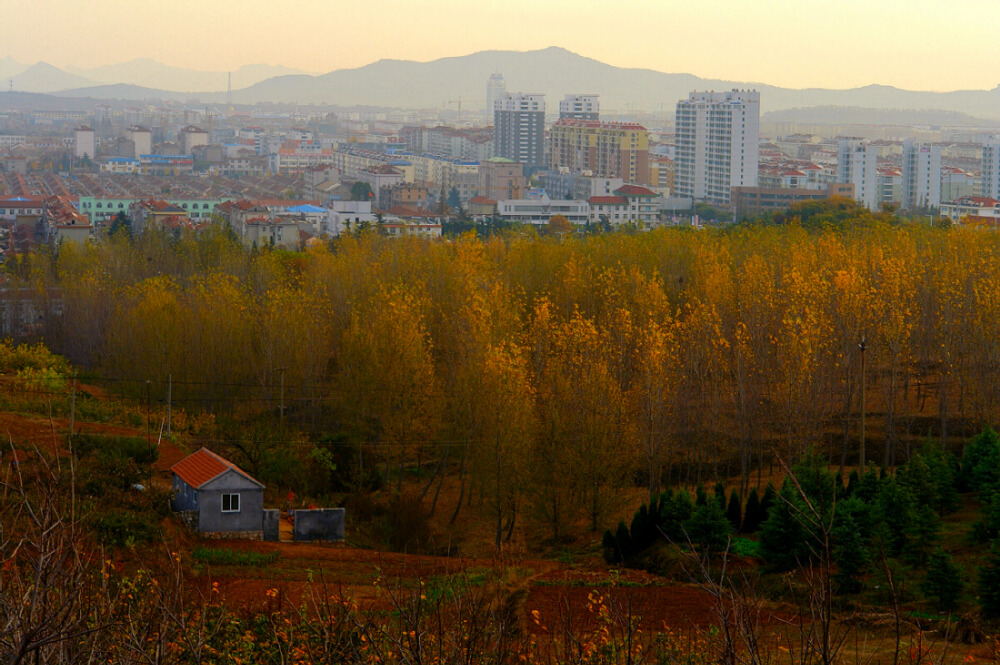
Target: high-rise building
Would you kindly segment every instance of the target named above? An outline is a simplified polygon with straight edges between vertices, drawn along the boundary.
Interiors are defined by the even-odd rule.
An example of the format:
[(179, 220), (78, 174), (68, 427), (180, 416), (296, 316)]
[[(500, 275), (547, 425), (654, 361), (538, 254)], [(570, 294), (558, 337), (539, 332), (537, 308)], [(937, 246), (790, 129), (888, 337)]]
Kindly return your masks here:
[(196, 126), (190, 125), (180, 129), (180, 143), (182, 154), (191, 154), (195, 147), (208, 144), (208, 132)]
[(691, 92), (688, 99), (678, 102), (676, 112), (676, 153), (674, 183), (676, 195), (710, 202), (721, 205), (730, 205), (732, 187), (757, 187), (759, 159), (759, 92), (747, 90), (733, 90), (728, 92)]
[(596, 121), (599, 120), (599, 106), (598, 95), (594, 94), (567, 94), (559, 104), (559, 119), (572, 119)]
[(496, 102), (501, 99), (506, 95), (506, 88), (504, 80), (500, 73), (493, 73), (490, 77), (487, 85), (486, 98), (486, 116), (491, 120), (493, 120)]
[(134, 144), (134, 148), (135, 158), (138, 159), (139, 155), (148, 154), (152, 153), (152, 138), (151, 130), (147, 127), (136, 125), (132, 125), (127, 130), (128, 137)]
[(929, 208), (939, 208), (941, 201), (941, 148), (937, 146), (906, 140), (903, 144), (902, 197), (902, 207), (906, 209)]
[(837, 183), (854, 184), (854, 197), (856, 201), (870, 210), (877, 210), (880, 205), (880, 192), (878, 184), (877, 157), (877, 147), (866, 141), (845, 138), (838, 141), (838, 152)]
[(980, 191), (981, 196), (1000, 200), (1000, 141), (993, 140), (988, 142), (983, 145), (982, 150), (981, 180)]
[(603, 122), (592, 120), (562, 118), (551, 127), (549, 137), (549, 167), (554, 170), (563, 167), (575, 172), (586, 172), (599, 177), (620, 178), (628, 183), (649, 185), (649, 143), (647, 130), (639, 124)]
[(545, 102), (543, 94), (517, 94), (507, 94), (496, 102), (494, 114), (494, 126), (495, 156), (509, 159), (523, 164), (528, 170), (544, 166), (544, 130)]
[(80, 158), (87, 157), (91, 159), (95, 158), (96, 143), (94, 130), (90, 126), (82, 125), (75, 129), (75, 157)]

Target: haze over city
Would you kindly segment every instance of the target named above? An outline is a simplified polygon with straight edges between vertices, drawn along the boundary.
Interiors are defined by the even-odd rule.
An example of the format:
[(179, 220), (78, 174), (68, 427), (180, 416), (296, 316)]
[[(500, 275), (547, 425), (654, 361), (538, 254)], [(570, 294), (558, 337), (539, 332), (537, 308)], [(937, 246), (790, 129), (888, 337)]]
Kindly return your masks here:
[(5, 32), (0, 55), (28, 64), (43, 60), (59, 66), (94, 67), (145, 57), (170, 65), (200, 70), (233, 70), (252, 63), (273, 63), (315, 74), (361, 66), (383, 58), (424, 61), (488, 50), (531, 50), (556, 45), (616, 66), (792, 87), (848, 88), (879, 83), (915, 90), (991, 89), (998, 84), (1000, 52), (989, 39), (961, 39), (971, 26), (1000, 24), (1000, 3), (984, 0), (891, 0), (820, 3), (785, 0), (708, 0), (701, 2), (623, 0), (612, 5), (598, 0), (570, 0), (489, 2), (384, 0), (375, 4), (350, 1), (304, 0), (291, 5), (263, 0), (146, 2), (41, 0), (7, 0), (4, 8)]

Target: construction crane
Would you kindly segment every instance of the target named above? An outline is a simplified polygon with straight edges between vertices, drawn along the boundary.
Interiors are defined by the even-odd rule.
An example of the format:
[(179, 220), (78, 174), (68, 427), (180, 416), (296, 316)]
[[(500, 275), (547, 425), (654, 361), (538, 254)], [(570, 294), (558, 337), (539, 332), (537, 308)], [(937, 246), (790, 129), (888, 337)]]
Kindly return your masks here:
[[(458, 112), (457, 124), (460, 125), (462, 124), (462, 107), (463, 101), (460, 95), (457, 100), (449, 100), (442, 103), (442, 106), (453, 105), (457, 105), (457, 114)], [(484, 100), (473, 100), (473, 103), (484, 103)]]

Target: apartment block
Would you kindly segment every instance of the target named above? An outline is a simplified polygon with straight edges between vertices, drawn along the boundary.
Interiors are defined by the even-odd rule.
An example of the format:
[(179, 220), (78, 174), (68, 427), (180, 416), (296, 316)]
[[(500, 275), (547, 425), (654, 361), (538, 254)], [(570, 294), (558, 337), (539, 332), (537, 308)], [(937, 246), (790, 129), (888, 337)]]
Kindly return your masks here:
[(906, 140), (903, 144), (902, 195), (901, 202), (903, 209), (938, 208), (941, 202), (941, 148), (937, 146)]
[(568, 94), (560, 101), (559, 108), (559, 119), (571, 119), (595, 121), (599, 120), (599, 96), (595, 94)]
[(981, 177), (980, 196), (995, 199), (1000, 199), (1000, 141), (991, 141), (986, 143), (982, 146), (981, 169), (982, 173)]
[(877, 156), (877, 148), (869, 142), (854, 138), (847, 138), (838, 140), (837, 183), (854, 185), (854, 197), (856, 201), (870, 210), (877, 210), (880, 206), (880, 193), (878, 183)]
[(518, 94), (507, 94), (496, 102), (494, 112), (494, 155), (521, 163), (530, 170), (544, 166), (544, 130), (545, 102), (543, 94)]
[(729, 206), (732, 187), (756, 187), (758, 183), (759, 147), (759, 92), (747, 90), (733, 90), (728, 92), (691, 92), (688, 99), (678, 102), (675, 115), (676, 131), (675, 141), (676, 149), (674, 184), (676, 195)]
[(649, 144), (648, 133), (644, 126), (633, 123), (619, 123), (569, 118), (561, 118), (550, 129), (549, 169), (567, 168), (572, 171), (587, 172), (599, 177), (621, 178), (627, 182), (645, 185), (649, 184)]

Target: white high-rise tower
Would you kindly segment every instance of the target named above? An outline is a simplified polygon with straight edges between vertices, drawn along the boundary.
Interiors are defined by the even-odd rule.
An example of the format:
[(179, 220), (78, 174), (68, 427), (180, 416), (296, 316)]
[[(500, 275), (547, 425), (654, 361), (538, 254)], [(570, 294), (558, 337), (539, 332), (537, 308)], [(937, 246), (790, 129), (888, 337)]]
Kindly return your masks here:
[(902, 195), (902, 205), (903, 209), (938, 208), (941, 202), (941, 148), (937, 146), (906, 140), (903, 144)]
[(1000, 142), (995, 139), (983, 144), (981, 170), (982, 172), (980, 190), (981, 196), (1000, 200)]
[(880, 204), (880, 195), (878, 189), (877, 154), (876, 146), (859, 139), (841, 139), (838, 144), (838, 172), (837, 183), (854, 184), (854, 197), (856, 201), (870, 210), (876, 211)]
[(730, 204), (732, 187), (756, 187), (758, 180), (759, 150), (759, 91), (733, 90), (728, 92), (691, 92), (688, 99), (678, 102), (676, 112), (676, 139), (675, 190), (677, 195), (724, 205)]
[(496, 102), (506, 96), (506, 88), (503, 76), (499, 73), (495, 73), (490, 76), (487, 86), (486, 99), (486, 115), (489, 121), (493, 121)]

